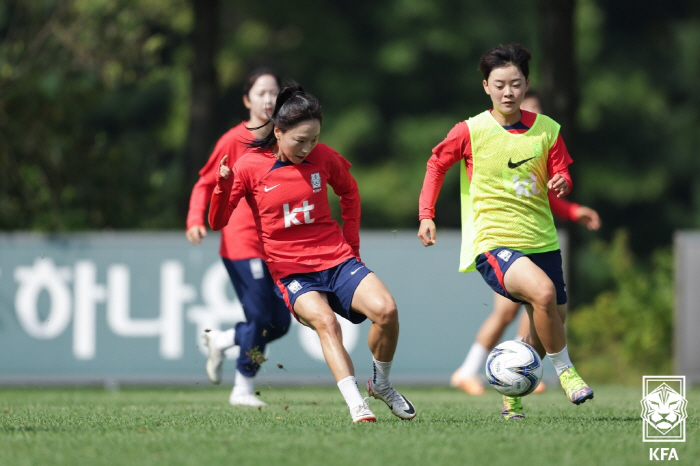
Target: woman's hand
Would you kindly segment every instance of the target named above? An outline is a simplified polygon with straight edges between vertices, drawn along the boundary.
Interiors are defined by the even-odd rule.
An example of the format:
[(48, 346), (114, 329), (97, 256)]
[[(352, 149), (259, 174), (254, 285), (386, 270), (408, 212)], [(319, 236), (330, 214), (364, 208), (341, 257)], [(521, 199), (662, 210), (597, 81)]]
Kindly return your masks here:
[(418, 233), (418, 237), (421, 241), (423, 245), (427, 247), (436, 244), (436, 229), (434, 221), (431, 219), (421, 219)]
[(191, 227), (186, 231), (186, 237), (192, 244), (196, 245), (200, 244), (202, 240), (207, 234), (206, 227), (199, 225), (195, 225)]
[(548, 189), (557, 192), (557, 197), (562, 197), (569, 193), (570, 189), (566, 180), (563, 176), (559, 174), (555, 174), (549, 181), (547, 185)]
[(595, 210), (589, 207), (585, 206), (579, 206), (576, 212), (577, 222), (585, 226), (590, 230), (595, 231), (601, 227), (602, 223), (598, 214)]
[(226, 161), (228, 157), (228, 155), (226, 155), (221, 159), (220, 163), (219, 172), (221, 178), (224, 179), (228, 179), (228, 178), (231, 174), (231, 169), (226, 165)]

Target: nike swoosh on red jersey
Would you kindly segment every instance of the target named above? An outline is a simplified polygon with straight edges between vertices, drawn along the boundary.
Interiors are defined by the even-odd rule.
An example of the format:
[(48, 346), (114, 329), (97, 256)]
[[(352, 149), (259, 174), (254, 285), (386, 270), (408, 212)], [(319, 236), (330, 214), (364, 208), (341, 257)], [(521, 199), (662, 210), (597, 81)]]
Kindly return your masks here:
[(273, 186), (269, 188), (266, 185), (264, 188), (264, 192), (266, 192), (266, 193), (274, 189), (279, 186), (281, 185), (279, 184), (274, 186)]

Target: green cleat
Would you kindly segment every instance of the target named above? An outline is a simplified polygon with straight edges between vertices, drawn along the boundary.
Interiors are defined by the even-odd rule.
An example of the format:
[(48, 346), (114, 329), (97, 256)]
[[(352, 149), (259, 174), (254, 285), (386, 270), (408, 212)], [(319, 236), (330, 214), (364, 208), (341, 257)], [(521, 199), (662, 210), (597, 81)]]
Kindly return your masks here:
[(571, 402), (577, 405), (581, 404), (590, 399), (593, 399), (594, 395), (593, 391), (578, 374), (574, 367), (570, 367), (559, 376), (561, 385)]
[(523, 409), (521, 401), (521, 397), (510, 397), (503, 395), (503, 402), (502, 417), (507, 420), (514, 419), (520, 419), (526, 417), (523, 413)]

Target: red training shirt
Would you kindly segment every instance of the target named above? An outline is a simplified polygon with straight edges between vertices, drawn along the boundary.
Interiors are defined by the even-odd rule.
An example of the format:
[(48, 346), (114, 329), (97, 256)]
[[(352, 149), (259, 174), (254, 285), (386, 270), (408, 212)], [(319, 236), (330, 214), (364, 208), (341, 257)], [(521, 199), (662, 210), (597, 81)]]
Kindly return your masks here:
[[(328, 269), (359, 255), (360, 196), (356, 181), (349, 172), (351, 164), (333, 149), (319, 142), (302, 163), (283, 162), (277, 160), (270, 149), (250, 152), (241, 157), (233, 167), (231, 176), (227, 179), (221, 179), (217, 171), (217, 185), (212, 195), (209, 217), (210, 226), (215, 230), (223, 228), (241, 199), (245, 198), (251, 207), (267, 264), (274, 279), (278, 280), (291, 274), (315, 272)], [(327, 194), (328, 184), (340, 198), (341, 212), (343, 220), (342, 230), (336, 221), (332, 219)]]

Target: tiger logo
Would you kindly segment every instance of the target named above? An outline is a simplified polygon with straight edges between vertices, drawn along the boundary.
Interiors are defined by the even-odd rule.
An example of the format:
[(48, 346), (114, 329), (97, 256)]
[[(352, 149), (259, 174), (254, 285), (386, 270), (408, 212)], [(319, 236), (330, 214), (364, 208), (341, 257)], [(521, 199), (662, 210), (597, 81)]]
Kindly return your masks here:
[(642, 407), (642, 418), (664, 436), (687, 418), (687, 400), (665, 383), (663, 383), (650, 393), (641, 401)]

